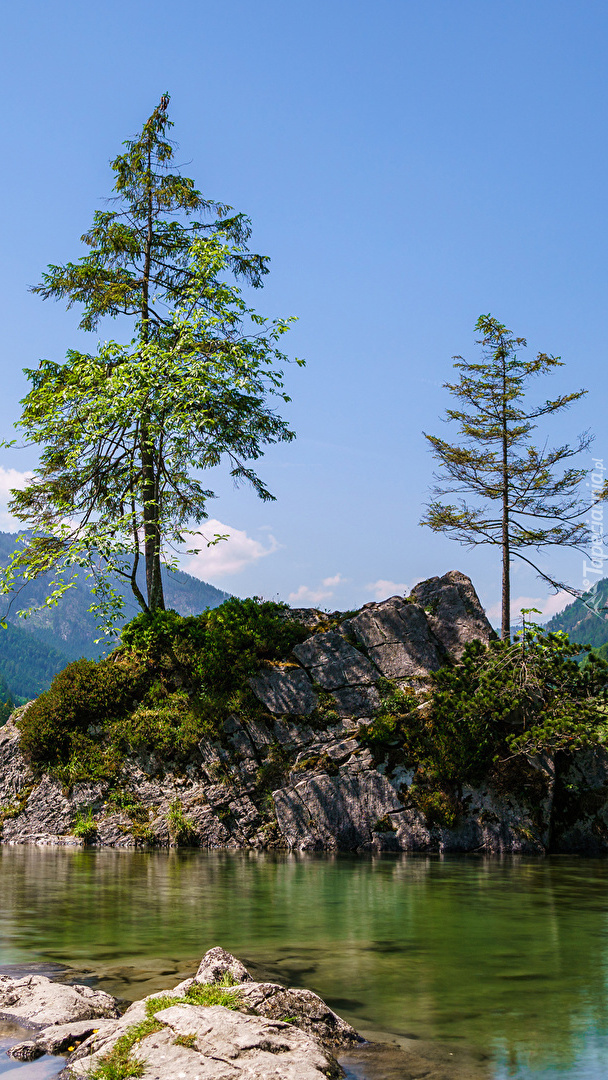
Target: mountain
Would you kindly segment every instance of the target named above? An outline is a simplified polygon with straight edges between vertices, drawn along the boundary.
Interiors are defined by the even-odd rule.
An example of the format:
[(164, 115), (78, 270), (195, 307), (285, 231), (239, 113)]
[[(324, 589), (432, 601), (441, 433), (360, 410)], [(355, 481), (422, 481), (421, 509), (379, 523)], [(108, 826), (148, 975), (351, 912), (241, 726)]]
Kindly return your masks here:
[[(48, 688), (54, 675), (73, 660), (82, 657), (98, 659), (104, 651), (104, 643), (96, 645), (95, 640), (99, 635), (93, 615), (88, 611), (92, 599), (91, 588), (82, 572), (57, 606), (46, 608), (24, 619), (18, 617), (17, 611), (43, 601), (47, 584), (44, 578), (25, 584), (15, 598), (7, 616), (8, 629), (0, 632), (0, 704), (6, 699), (2, 696), (5, 691), (16, 702), (30, 699)], [(197, 614), (206, 609), (218, 606), (231, 595), (184, 572), (163, 569), (166, 607), (175, 609), (182, 615)], [(115, 579), (114, 586), (125, 598), (124, 623), (133, 618), (140, 610), (126, 583), (121, 579)], [(5, 565), (16, 546), (17, 534), (0, 532), (0, 565)], [(144, 590), (143, 570), (137, 580)], [(5, 615), (5, 610), (0, 597), (0, 614)]]
[(546, 629), (553, 632), (559, 631), (568, 632), (571, 641), (580, 644), (590, 644), (596, 649), (608, 643), (608, 578), (602, 578), (594, 588), (581, 599), (577, 599), (546, 624)]

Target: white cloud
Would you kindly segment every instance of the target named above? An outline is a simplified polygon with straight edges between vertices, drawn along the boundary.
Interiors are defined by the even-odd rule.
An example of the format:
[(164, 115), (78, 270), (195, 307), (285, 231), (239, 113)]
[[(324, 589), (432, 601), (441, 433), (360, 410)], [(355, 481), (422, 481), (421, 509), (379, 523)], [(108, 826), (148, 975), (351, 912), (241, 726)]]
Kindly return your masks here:
[(21, 472), (15, 469), (5, 469), (0, 466), (0, 529), (8, 531), (13, 531), (22, 527), (21, 523), (8, 512), (8, 503), (11, 497), (11, 489), (20, 489), (24, 488), (27, 482), (31, 477), (31, 472)]
[(373, 593), (376, 600), (380, 601), (397, 594), (402, 595), (409, 591), (408, 585), (404, 583), (396, 583), (390, 580), (383, 579), (379, 579), (373, 583), (368, 583), (365, 587), (366, 590)]
[(306, 585), (300, 585), (298, 589), (288, 595), (288, 599), (291, 604), (295, 606), (319, 605), (322, 601), (330, 599), (334, 596), (334, 589), (338, 586), (347, 583), (350, 579), (345, 579), (339, 571), (335, 575), (324, 578), (320, 586), (316, 588), (311, 588)]
[(344, 578), (339, 571), (337, 574), (331, 577), (327, 577), (322, 581), (323, 586), (329, 588), (333, 588), (340, 584), (346, 583), (349, 580)]
[[(202, 580), (209, 580), (236, 574), (259, 560), (276, 552), (280, 546), (276, 539), (269, 532), (266, 544), (247, 535), (246, 531), (237, 529), (224, 524), (216, 519), (208, 519), (200, 528), (201, 535), (188, 533), (184, 534), (189, 545), (200, 550), (183, 564), (183, 569), (188, 573)], [(206, 546), (208, 540), (213, 540), (215, 535), (228, 536), (228, 540), (222, 540), (210, 547)]]
[[(536, 608), (540, 611), (539, 615), (531, 613), (530, 620), (539, 622), (548, 621), (552, 616), (560, 612), (575, 599), (570, 593), (563, 591), (544, 597), (519, 596), (511, 600), (510, 610), (512, 625), (521, 623), (521, 609)], [(502, 610), (501, 603), (497, 602), (488, 609), (486, 613), (491, 623), (500, 623)]]
[(313, 590), (305, 585), (300, 585), (298, 590), (289, 594), (288, 599), (291, 605), (297, 606), (318, 605), (322, 601), (328, 599), (333, 596), (333, 591), (329, 589), (318, 588)]

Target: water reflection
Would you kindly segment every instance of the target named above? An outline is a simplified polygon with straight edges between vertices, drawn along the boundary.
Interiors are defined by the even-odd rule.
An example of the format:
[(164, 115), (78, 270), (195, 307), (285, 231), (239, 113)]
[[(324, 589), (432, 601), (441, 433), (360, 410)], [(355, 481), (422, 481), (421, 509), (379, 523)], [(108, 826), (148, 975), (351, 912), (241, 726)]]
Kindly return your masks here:
[(526, 1076), (532, 1070), (567, 1070), (592, 1052), (589, 1077), (608, 1073), (606, 968), (608, 863), (567, 858), (498, 861), (474, 858), (400, 857), (362, 858), (241, 853), (72, 851), (59, 849), (0, 848), (0, 964), (43, 959), (91, 970), (106, 990), (131, 999), (172, 984), (193, 970), (204, 950), (218, 943), (242, 957), (261, 975), (316, 990), (367, 1035), (389, 1034), (408, 1045), (438, 1042), (473, 1054), (484, 1074), (491, 1053), (497, 1076)]

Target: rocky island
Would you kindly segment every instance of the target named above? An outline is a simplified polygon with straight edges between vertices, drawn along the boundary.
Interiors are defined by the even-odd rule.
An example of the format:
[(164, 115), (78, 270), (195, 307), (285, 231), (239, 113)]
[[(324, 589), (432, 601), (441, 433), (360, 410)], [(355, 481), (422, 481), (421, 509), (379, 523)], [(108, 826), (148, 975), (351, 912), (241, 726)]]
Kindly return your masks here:
[[(300, 851), (536, 853), (559, 852), (603, 853), (608, 850), (608, 758), (601, 742), (572, 752), (528, 753), (491, 761), (473, 783), (466, 772), (449, 779), (419, 761), (403, 717), (420, 726), (433, 708), (428, 685), (438, 671), (457, 665), (473, 641), (486, 647), (495, 637), (469, 577), (456, 571), (419, 583), (408, 597), (396, 596), (345, 614), (233, 601), (210, 613), (201, 638), (197, 621), (162, 612), (177, 628), (170, 639), (162, 627), (124, 633), (122, 646), (105, 661), (72, 663), (41, 698), (17, 711), (0, 731), (0, 820), (4, 844), (191, 845), (212, 848), (274, 848)], [(427, 724), (426, 741), (439, 738)], [(214, 638), (218, 626), (227, 637)]]

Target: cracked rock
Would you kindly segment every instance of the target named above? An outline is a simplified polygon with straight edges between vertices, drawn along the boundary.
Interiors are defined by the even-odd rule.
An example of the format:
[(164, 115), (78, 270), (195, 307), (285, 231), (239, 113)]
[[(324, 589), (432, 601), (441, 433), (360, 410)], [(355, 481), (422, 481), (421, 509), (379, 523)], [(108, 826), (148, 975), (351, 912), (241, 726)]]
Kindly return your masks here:
[(351, 645), (337, 631), (313, 636), (294, 648), (293, 653), (301, 663), (310, 670), (312, 679), (326, 689), (333, 690), (339, 687), (374, 683), (379, 677), (378, 671), (360, 652)]
[(263, 670), (257, 675), (249, 679), (249, 683), (254, 693), (270, 712), (276, 715), (290, 714), (307, 716), (313, 711), (317, 703), (317, 696), (307, 675), (302, 669), (278, 667)]

